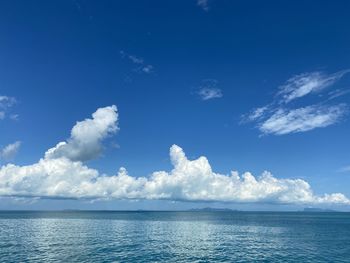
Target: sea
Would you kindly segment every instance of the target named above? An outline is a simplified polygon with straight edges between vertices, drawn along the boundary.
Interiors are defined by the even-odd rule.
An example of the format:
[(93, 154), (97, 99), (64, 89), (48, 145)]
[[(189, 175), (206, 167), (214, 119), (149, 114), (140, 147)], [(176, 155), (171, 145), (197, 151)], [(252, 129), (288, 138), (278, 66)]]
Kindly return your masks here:
[(116, 211), (1, 211), (0, 216), (0, 263), (31, 262), (158, 262), (330, 262), (350, 262), (350, 213), (331, 212), (263, 212), (215, 211), (211, 212), (191, 211), (178, 212)]

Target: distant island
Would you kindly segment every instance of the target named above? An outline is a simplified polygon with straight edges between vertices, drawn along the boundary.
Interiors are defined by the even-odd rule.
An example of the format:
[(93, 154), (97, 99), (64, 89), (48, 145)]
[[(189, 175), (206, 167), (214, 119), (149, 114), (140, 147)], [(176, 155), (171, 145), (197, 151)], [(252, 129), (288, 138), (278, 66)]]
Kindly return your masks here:
[(188, 210), (188, 211), (199, 212), (236, 212), (239, 210), (235, 210), (227, 208), (216, 208), (207, 207), (203, 208), (193, 208)]
[(305, 208), (304, 207), (303, 212), (338, 212), (338, 211), (330, 209), (316, 208)]

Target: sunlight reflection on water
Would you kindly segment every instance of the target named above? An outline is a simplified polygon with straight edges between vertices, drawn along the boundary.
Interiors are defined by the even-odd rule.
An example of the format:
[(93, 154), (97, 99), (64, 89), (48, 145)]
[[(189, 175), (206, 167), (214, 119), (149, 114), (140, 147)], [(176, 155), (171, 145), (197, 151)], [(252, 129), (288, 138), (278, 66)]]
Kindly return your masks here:
[(206, 262), (210, 261), (225, 262), (258, 262), (331, 262), (349, 262), (350, 254), (350, 216), (346, 214), (334, 214), (327, 217), (321, 214), (303, 215), (303, 213), (266, 213), (259, 215), (251, 213), (237, 213), (161, 212), (117, 213), (79, 212), (71, 213), (36, 215), (18, 215), (0, 213), (0, 262), (151, 262)]

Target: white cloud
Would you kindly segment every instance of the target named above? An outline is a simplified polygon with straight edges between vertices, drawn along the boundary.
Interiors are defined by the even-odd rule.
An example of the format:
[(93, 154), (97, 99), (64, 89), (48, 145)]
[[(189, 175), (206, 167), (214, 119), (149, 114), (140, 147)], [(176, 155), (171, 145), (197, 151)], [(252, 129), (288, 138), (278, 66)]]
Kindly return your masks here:
[(221, 98), (223, 95), (221, 90), (220, 89), (210, 88), (201, 88), (198, 93), (202, 100), (208, 100), (216, 98)]
[(147, 65), (143, 67), (142, 66), (142, 71), (146, 73), (152, 73), (154, 68), (152, 65)]
[(329, 100), (330, 100), (346, 95), (350, 93), (350, 90), (349, 89), (347, 90), (338, 89), (330, 92), (329, 93)]
[(204, 79), (206, 80), (202, 80), (201, 85), (200, 85), (197, 93), (201, 99), (205, 101), (208, 100), (212, 99), (219, 98), (223, 97), (223, 93), (222, 90), (217, 87), (218, 85), (218, 81), (214, 79)]
[(205, 12), (209, 11), (209, 0), (197, 0), (197, 5), (205, 11), (207, 11)]
[(264, 106), (264, 107), (257, 108), (251, 111), (246, 117), (247, 117), (247, 121), (252, 121), (261, 119), (269, 108), (268, 106)]
[(16, 99), (12, 97), (6, 96), (0, 96), (0, 120), (6, 119), (5, 118), (7, 114), (8, 109), (12, 107), (15, 103), (16, 105)]
[(347, 90), (339, 89), (330, 92), (326, 95), (326, 99), (322, 99), (323, 96), (319, 96), (321, 103), (295, 108), (287, 107), (291, 102), (297, 99), (313, 93), (318, 93), (331, 86), (345, 75), (350, 72), (350, 70), (344, 70), (329, 75), (319, 72), (307, 73), (298, 75), (288, 80), (285, 85), (281, 86), (274, 99), (270, 104), (254, 109), (247, 114), (243, 115), (241, 123), (253, 122), (257, 123), (256, 127), (264, 134), (269, 134), (282, 135), (290, 133), (311, 131), (316, 128), (326, 127), (340, 121), (347, 111), (347, 103), (341, 103), (334, 105), (329, 104), (332, 99), (343, 96), (349, 92)]
[(83, 121), (77, 122), (71, 131), (71, 137), (65, 142), (58, 143), (55, 147), (50, 149), (46, 152), (45, 157), (49, 159), (64, 157), (74, 161), (84, 161), (96, 158), (101, 154), (103, 146), (102, 145), (102, 141), (107, 137), (117, 132), (119, 128), (117, 127), (118, 116), (117, 109), (115, 105), (98, 109), (96, 112), (92, 114), (92, 119), (86, 119)]
[(144, 62), (145, 61), (141, 58), (139, 58), (133, 55), (128, 55), (128, 57), (133, 63), (138, 64), (143, 64)]
[(328, 87), (332, 85), (346, 74), (350, 72), (348, 69), (343, 71), (337, 72), (333, 74), (327, 75), (321, 72), (306, 73), (298, 75), (288, 80), (285, 85), (281, 86), (278, 95), (282, 96), (282, 100), (287, 103), (295, 99), (300, 98), (311, 93), (319, 92)]
[(9, 160), (13, 159), (14, 157), (17, 153), (20, 147), (21, 143), (20, 141), (15, 141), (17, 142), (8, 145), (2, 149), (0, 149), (0, 159)]
[[(147, 177), (133, 177), (128, 174), (125, 168), (120, 168), (118, 175), (108, 176), (86, 166), (74, 154), (74, 159), (65, 151), (54, 158), (48, 154), (33, 165), (21, 166), (10, 164), (5, 165), (0, 168), (0, 196), (29, 197), (110, 199), (157, 199), (195, 201), (255, 202), (260, 202), (298, 204), (341, 204), (350, 205), (350, 200), (341, 193), (327, 194), (320, 196), (314, 194), (309, 184), (301, 179), (278, 179), (268, 172), (264, 172), (260, 177), (254, 177), (251, 173), (247, 172), (241, 175), (234, 171), (227, 175), (214, 172), (206, 157), (202, 156), (194, 160), (189, 160), (182, 149), (174, 144), (170, 149), (170, 158), (174, 168), (170, 172), (162, 171), (155, 172)], [(115, 119), (116, 108), (112, 106), (97, 110), (91, 119), (79, 122), (72, 128), (77, 130), (80, 138), (91, 138), (92, 129), (97, 129), (99, 134), (105, 134), (97, 137), (103, 139), (112, 125), (98, 125), (94, 122), (114, 123), (110, 119)], [(71, 140), (75, 140), (73, 131)], [(71, 145), (69, 140), (65, 145)]]
[(266, 120), (259, 124), (259, 130), (265, 134), (272, 134), (281, 135), (290, 133), (303, 132), (315, 129), (316, 128), (326, 127), (335, 123), (339, 121), (346, 112), (346, 107), (343, 103), (336, 106), (319, 106), (315, 105), (289, 110), (279, 109), (275, 112)]
[(146, 64), (143, 58), (135, 56), (135, 55), (128, 54), (128, 53), (122, 50), (121, 52), (120, 50), (120, 54), (122, 58), (126, 58), (138, 67), (134, 68), (134, 71), (140, 73), (144, 73), (149, 74), (154, 72), (154, 66), (150, 64)]
[(19, 119), (19, 115), (17, 114), (11, 114), (9, 117), (10, 119), (14, 121), (18, 121)]
[(0, 108), (4, 108), (3, 109), (13, 106), (16, 103), (16, 99), (12, 97), (4, 96), (0, 96)]

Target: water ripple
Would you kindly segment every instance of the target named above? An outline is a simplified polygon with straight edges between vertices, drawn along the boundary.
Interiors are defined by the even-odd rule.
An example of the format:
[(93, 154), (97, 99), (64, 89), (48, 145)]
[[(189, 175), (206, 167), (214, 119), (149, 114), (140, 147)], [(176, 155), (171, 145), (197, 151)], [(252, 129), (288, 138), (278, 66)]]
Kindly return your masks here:
[(28, 212), (0, 212), (0, 262), (214, 262), (350, 262), (350, 215), (346, 213), (236, 213), (166, 212), (54, 212), (50, 213)]

